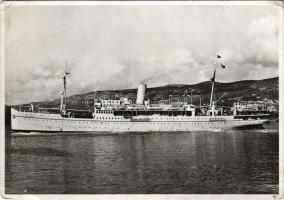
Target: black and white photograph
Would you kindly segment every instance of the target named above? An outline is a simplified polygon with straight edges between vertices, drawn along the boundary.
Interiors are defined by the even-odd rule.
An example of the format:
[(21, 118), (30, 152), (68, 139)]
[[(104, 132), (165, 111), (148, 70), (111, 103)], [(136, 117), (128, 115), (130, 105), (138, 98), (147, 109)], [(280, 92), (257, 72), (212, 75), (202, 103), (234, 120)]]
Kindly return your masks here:
[(279, 162), (281, 150), (281, 104), (283, 71), (282, 66), (283, 8), (279, 2), (162, 2), (102, 2), (28, 3), (20, 2), (5, 2), (2, 11), (2, 64), (3, 106), (5, 113), (3, 121), (3, 163), (4, 171), (3, 196), (33, 195), (84, 194), (96, 195), (103, 194), (176, 194), (189, 195), (220, 194), (264, 195), (263, 199), (281, 199), (281, 162)]

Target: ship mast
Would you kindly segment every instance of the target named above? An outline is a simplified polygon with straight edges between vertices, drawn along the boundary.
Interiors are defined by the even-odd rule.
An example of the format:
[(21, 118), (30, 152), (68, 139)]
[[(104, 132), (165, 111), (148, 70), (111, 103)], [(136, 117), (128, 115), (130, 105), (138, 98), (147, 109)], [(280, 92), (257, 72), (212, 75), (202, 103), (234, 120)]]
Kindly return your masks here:
[(210, 103), (210, 108), (212, 109), (214, 91), (215, 79), (216, 69), (215, 67), (214, 72), (212, 79), (211, 78), (212, 84), (211, 90)]
[(64, 86), (63, 90), (64, 89), (62, 93), (61, 91), (61, 101), (60, 110), (62, 114), (66, 114), (66, 110), (67, 98), (67, 83), (66, 78), (68, 74), (69, 76), (70, 72), (67, 72), (67, 58), (66, 60), (66, 65), (63, 78), (63, 88)]
[[(216, 62), (214, 64), (215, 67), (212, 79), (211, 78), (212, 85), (211, 89), (210, 104), (210, 109), (212, 110), (216, 109), (214, 107), (214, 103), (213, 99), (214, 93), (215, 80), (216, 72), (217, 68), (220, 67), (225, 68), (225, 64), (224, 66), (220, 61)], [(217, 55), (217, 59), (219, 59), (222, 57), (219, 55)]]

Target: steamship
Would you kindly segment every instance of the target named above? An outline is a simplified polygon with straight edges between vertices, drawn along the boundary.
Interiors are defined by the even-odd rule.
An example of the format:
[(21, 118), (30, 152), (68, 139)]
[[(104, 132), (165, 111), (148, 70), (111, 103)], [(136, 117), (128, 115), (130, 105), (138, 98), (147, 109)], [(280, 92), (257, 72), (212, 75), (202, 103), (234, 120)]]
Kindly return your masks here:
[(157, 132), (161, 131), (166, 132), (186, 131), (213, 130), (226, 130), (234, 128), (245, 128), (261, 126), (268, 121), (268, 114), (264, 113), (252, 113), (240, 114), (237, 109), (233, 107), (230, 114), (223, 113), (222, 108), (217, 106), (217, 101), (213, 101), (215, 79), (215, 75), (217, 67), (216, 66), (211, 81), (212, 85), (211, 87), (210, 104), (205, 110), (193, 104), (185, 102), (181, 105), (175, 106), (170, 101), (157, 104), (151, 104), (149, 99), (145, 98), (146, 84), (140, 84), (138, 87), (136, 101), (130, 102), (127, 98), (108, 100), (99, 100), (95, 102), (91, 112), (79, 113), (75, 110), (66, 109), (66, 78), (69, 73), (65, 71), (63, 78), (64, 89), (61, 93), (61, 99), (60, 108), (56, 109), (47, 109), (35, 108), (32, 104), (27, 110), (20, 107), (11, 108), (11, 128), (15, 131), (42, 132), (126, 132)]

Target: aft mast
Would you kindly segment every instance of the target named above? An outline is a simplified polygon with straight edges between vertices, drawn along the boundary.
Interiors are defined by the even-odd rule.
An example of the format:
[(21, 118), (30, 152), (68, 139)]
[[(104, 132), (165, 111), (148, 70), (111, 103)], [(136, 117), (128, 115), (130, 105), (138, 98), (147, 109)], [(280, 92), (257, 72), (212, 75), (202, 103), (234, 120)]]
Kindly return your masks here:
[(212, 106), (213, 102), (213, 97), (214, 91), (215, 79), (216, 69), (215, 67), (214, 72), (212, 79), (211, 78), (212, 84), (211, 90), (210, 103), (210, 108), (212, 108), (213, 104)]
[[(215, 66), (215, 67), (212, 79), (211, 78), (212, 85), (211, 90), (210, 103), (209, 108), (212, 112), (213, 117), (215, 114), (215, 102), (213, 100), (214, 93), (215, 79), (217, 67), (222, 66), (220, 67), (225, 68), (225, 64), (224, 66), (220, 61), (214, 64)], [(217, 59), (219, 59), (222, 57), (219, 55), (217, 55)]]

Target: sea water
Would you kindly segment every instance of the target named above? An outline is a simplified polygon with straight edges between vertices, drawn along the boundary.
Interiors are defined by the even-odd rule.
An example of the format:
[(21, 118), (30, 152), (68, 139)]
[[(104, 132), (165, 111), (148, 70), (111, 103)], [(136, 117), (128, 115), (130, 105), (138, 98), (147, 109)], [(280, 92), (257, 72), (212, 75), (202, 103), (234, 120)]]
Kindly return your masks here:
[(102, 134), (84, 133), (61, 134), (55, 133), (11, 133), (5, 140), (5, 193), (10, 194), (277, 194), (279, 177), (278, 158), (278, 143), (279, 136), (277, 124), (268, 124), (265, 129), (247, 130), (235, 130), (218, 132), (202, 131), (197, 132), (141, 133), (122, 133), (106, 135)]

